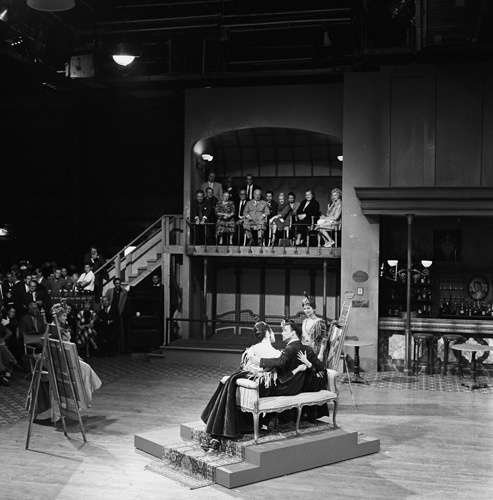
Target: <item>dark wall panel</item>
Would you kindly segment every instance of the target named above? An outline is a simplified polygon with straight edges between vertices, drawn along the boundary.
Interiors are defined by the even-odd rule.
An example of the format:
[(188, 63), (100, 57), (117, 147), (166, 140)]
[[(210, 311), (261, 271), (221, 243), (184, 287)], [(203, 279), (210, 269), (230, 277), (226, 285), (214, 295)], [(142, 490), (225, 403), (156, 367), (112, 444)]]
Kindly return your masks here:
[(437, 114), (436, 137), (436, 186), (480, 186), (481, 170), (482, 100), (483, 85), (481, 76), (461, 76), (456, 75), (437, 78)]
[(485, 187), (493, 187), (493, 76), (486, 76), (484, 79), (483, 118), (482, 151), (481, 185)]
[(425, 166), (425, 129), (427, 110), (427, 81), (423, 78), (393, 78), (391, 83), (391, 186), (423, 186), (425, 182), (424, 170)]

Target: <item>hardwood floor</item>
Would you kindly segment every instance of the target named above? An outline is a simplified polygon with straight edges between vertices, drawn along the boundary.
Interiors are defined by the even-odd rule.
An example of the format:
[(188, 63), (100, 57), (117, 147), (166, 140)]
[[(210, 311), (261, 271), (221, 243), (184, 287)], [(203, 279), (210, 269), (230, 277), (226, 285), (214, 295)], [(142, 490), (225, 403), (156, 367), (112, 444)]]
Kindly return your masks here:
[(0, 482), (0, 498), (8, 500), (57, 499), (230, 499), (261, 499), (267, 496), (273, 499), (329, 498), (334, 499), (493, 499), (493, 398), (492, 394), (380, 388), (365, 385), (353, 387), (358, 410), (353, 409), (348, 386), (341, 383), (341, 408), (337, 420), (346, 431), (357, 430), (364, 436), (378, 437), (381, 441), (381, 453), (231, 490), (216, 486), (194, 490), (188, 490), (165, 478), (144, 470), (151, 458), (134, 451), (133, 434), (163, 428), (173, 431), (180, 423), (197, 420), (221, 375), (228, 373), (229, 369), (153, 364), (145, 363), (142, 357), (95, 360), (95, 368), (103, 381), (103, 387), (95, 393), (92, 408), (83, 414), (88, 443), (84, 444), (75, 422), (69, 425), (70, 440), (51, 425), (34, 424), (29, 451), (24, 450), (28, 422), (26, 418), (0, 427), (0, 443), (2, 470)]

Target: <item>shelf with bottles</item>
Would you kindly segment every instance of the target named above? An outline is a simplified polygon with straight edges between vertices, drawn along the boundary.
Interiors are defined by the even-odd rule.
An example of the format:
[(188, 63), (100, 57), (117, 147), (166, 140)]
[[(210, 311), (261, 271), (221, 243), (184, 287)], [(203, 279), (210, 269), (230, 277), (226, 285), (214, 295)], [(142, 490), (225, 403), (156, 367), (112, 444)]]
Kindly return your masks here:
[(452, 295), (448, 300), (444, 300), (440, 302), (438, 313), (439, 317), (446, 318), (470, 318), (472, 317), (478, 319), (493, 319), (493, 305), (491, 300), (487, 301), (461, 300), (460, 302), (456, 300), (452, 301)]

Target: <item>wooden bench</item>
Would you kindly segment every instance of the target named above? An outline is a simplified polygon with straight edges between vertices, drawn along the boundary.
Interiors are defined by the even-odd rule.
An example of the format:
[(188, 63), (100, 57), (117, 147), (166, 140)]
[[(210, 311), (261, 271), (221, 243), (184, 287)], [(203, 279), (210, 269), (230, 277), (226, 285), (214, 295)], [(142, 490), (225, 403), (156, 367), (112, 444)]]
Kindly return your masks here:
[(338, 406), (338, 395), (339, 393), (337, 383), (338, 374), (336, 370), (327, 369), (328, 386), (327, 390), (323, 390), (316, 392), (306, 392), (291, 396), (281, 396), (259, 397), (259, 390), (258, 383), (245, 378), (241, 378), (237, 380), (236, 402), (239, 409), (244, 412), (248, 412), (253, 414), (254, 427), (254, 441), (257, 445), (259, 434), (259, 419), (261, 414), (272, 413), (280, 413), (286, 410), (297, 408), (296, 429), (296, 434), (299, 434), (299, 427), (303, 406), (319, 406), (326, 404), (333, 403), (333, 424), (337, 429), (336, 417)]

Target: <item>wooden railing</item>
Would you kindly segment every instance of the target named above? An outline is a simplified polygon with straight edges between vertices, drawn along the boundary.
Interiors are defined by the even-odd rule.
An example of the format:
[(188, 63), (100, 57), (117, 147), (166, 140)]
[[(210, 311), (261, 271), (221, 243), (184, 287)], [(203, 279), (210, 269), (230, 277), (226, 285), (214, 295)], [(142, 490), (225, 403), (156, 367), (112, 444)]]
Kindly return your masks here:
[(182, 246), (185, 240), (184, 229), (184, 215), (165, 214), (153, 223), (131, 241), (123, 247), (105, 263), (102, 267), (95, 271), (95, 274), (101, 274), (106, 275), (110, 279), (116, 276), (121, 277), (123, 281), (127, 281), (128, 276), (125, 272), (126, 268), (135, 260), (135, 256), (140, 252), (143, 256), (145, 252), (145, 246), (150, 244), (153, 239), (152, 246), (154, 247), (158, 246), (160, 254), (164, 253), (166, 248), (174, 245), (178, 246)]

